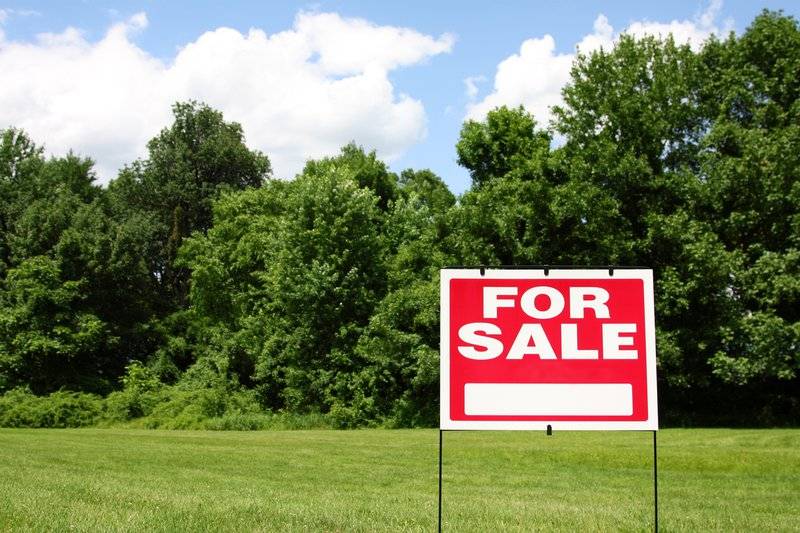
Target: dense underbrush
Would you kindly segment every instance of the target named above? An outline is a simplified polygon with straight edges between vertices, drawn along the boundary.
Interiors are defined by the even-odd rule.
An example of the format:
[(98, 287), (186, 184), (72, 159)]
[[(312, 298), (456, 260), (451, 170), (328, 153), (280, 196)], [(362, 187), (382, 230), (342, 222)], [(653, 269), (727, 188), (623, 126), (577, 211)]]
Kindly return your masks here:
[(17, 388), (0, 396), (0, 427), (54, 428), (101, 427), (123, 427), (157, 429), (240, 430), (284, 429), (310, 429), (348, 426), (335, 416), (312, 413), (301, 414), (281, 412), (271, 412), (260, 405), (253, 390), (235, 389), (223, 381), (209, 378), (182, 381), (173, 385), (163, 385), (148, 368), (138, 363), (132, 363), (122, 380), (123, 388), (104, 397), (94, 394), (71, 391), (60, 391), (38, 397), (26, 388)]
[(264, 411), (247, 391), (231, 392), (211, 389), (181, 390), (177, 387), (165, 387), (161, 390), (141, 393), (124, 390), (112, 393), (105, 398), (92, 394), (67, 391), (59, 391), (46, 396), (37, 396), (24, 389), (16, 389), (0, 396), (0, 427), (35, 428), (124, 427), (158, 429), (234, 430), (305, 429), (327, 428), (340, 426), (333, 417), (316, 413), (298, 414)]

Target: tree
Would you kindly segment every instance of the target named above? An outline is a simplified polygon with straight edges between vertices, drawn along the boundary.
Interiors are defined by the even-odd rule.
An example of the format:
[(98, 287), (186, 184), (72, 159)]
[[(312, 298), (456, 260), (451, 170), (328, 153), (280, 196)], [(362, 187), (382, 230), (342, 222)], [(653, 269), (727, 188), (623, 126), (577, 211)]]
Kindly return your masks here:
[(339, 403), (348, 403), (352, 396), (352, 376), (361, 366), (354, 352), (355, 345), (375, 306), (385, 290), (384, 247), (380, 234), (383, 223), (378, 197), (368, 188), (360, 186), (351, 168), (327, 163), (289, 183), (271, 184), (265, 188), (222, 197), (215, 211), (215, 224), (206, 237), (198, 234), (188, 240), (182, 253), (183, 261), (193, 272), (191, 299), (197, 319), (231, 333), (215, 337), (226, 340), (219, 351), (232, 355), (226, 365), (236, 357), (249, 359), (255, 367), (255, 378), (266, 406), (297, 411), (316, 410), (326, 412)]
[(474, 188), (479, 188), (491, 180), (504, 176), (512, 170), (519, 170), (529, 162), (541, 162), (541, 154), (548, 154), (550, 147), (550, 135), (545, 131), (536, 129), (536, 121), (521, 107), (513, 110), (503, 106), (486, 115), (486, 120), (482, 122), (469, 120), (463, 125), (456, 149), (458, 156), (458, 163), (468, 169), (472, 178)]
[(564, 144), (555, 150), (521, 149), (530, 137), (524, 112), (497, 109), (482, 123), (468, 122), (459, 141), (460, 161), (473, 173), (473, 187), (450, 212), (445, 248), (461, 264), (635, 264), (653, 266), (656, 276), (656, 301), (661, 391), (675, 411), (704, 417), (700, 405), (733, 393), (742, 400), (740, 413), (754, 400), (771, 406), (754, 416), (785, 416), (792, 408), (792, 383), (796, 383), (800, 359), (798, 277), (798, 145), (798, 26), (795, 19), (764, 11), (741, 37), (710, 41), (699, 54), (670, 40), (623, 36), (613, 49), (579, 57), (573, 66), (571, 83), (564, 89), (564, 106), (555, 110), (554, 128), (565, 137)]
[(122, 170), (118, 179), (113, 181), (109, 188), (115, 202), (114, 206), (119, 220), (138, 215), (140, 222), (151, 225), (142, 230), (156, 240), (155, 254), (147, 256), (150, 269), (160, 288), (163, 314), (184, 305), (187, 291), (188, 271), (175, 267), (174, 260), (182, 241), (194, 231), (205, 231), (210, 227), (212, 219), (212, 204), (221, 192), (259, 186), (270, 176), (271, 168), (268, 158), (259, 152), (246, 148), (242, 127), (238, 123), (226, 122), (221, 113), (205, 105), (190, 101), (173, 105), (174, 122), (148, 143), (148, 158), (136, 162)]
[(154, 226), (145, 213), (134, 213), (122, 220), (116, 219), (109, 197), (102, 195), (89, 204), (85, 204), (74, 212), (69, 226), (63, 230), (52, 252), (59, 262), (64, 279), (81, 281), (82, 293), (81, 308), (98, 316), (107, 324), (111, 335), (119, 339), (113, 354), (97, 354), (108, 364), (104, 370), (107, 375), (119, 376), (130, 361), (147, 359), (163, 341), (161, 333), (152, 325), (151, 320), (160, 309), (158, 286), (150, 270), (147, 258), (157, 253), (155, 236), (151, 232)]
[(379, 420), (392, 425), (409, 426), (435, 424), (438, 414), (439, 269), (450, 262), (440, 246), (446, 233), (447, 212), (455, 206), (455, 198), (440, 178), (428, 170), (416, 171), (408, 169), (402, 172), (399, 181), (399, 197), (388, 214), (383, 238), (387, 244), (387, 293), (375, 308), (356, 345), (356, 351), (363, 365), (355, 380), (357, 394), (351, 406), (340, 409), (351, 425)]
[(652, 211), (667, 212), (683, 205), (696, 182), (697, 157), (700, 139), (707, 125), (698, 97), (699, 87), (710, 74), (687, 45), (677, 46), (671, 37), (663, 41), (650, 37), (639, 39), (624, 34), (611, 51), (600, 50), (588, 56), (579, 55), (572, 68), (571, 81), (564, 89), (564, 106), (554, 108), (556, 130), (566, 137), (563, 153), (567, 172), (598, 185), (612, 195), (636, 236), (641, 238), (646, 231), (645, 217)]
[(342, 147), (338, 156), (308, 161), (305, 166), (302, 175), (307, 176), (319, 176), (336, 169), (347, 169), (359, 187), (371, 190), (379, 199), (379, 208), (384, 211), (389, 210), (389, 204), (397, 198), (397, 178), (393, 173), (389, 172), (386, 165), (378, 159), (375, 151), (367, 153), (363, 148), (352, 142)]
[(7, 386), (29, 386), (36, 392), (47, 392), (63, 387), (101, 392), (109, 390), (123, 365), (119, 362), (115, 332), (101, 316), (102, 310), (95, 307), (91, 297), (96, 280), (87, 281), (86, 268), (66, 267), (62, 253), (65, 236), (84, 211), (102, 196), (102, 190), (94, 184), (93, 161), (69, 154), (63, 157), (44, 160), (39, 149), (21, 132), (10, 130), (3, 134), (0, 217), (2, 221), (3, 281), (0, 299), (4, 306), (1, 348), (0, 380)]
[[(704, 184), (698, 172), (703, 141), (709, 122), (701, 95), (702, 84), (713, 75), (688, 46), (677, 46), (672, 39), (622, 37), (613, 49), (578, 57), (572, 69), (572, 79), (564, 90), (564, 106), (555, 110), (555, 128), (567, 138), (560, 155), (570, 182), (598, 189), (618, 214), (605, 229), (621, 245), (617, 256), (597, 257), (602, 263), (620, 262), (654, 267), (659, 331), (660, 377), (666, 398), (674, 391), (709, 387), (709, 360), (720, 346), (720, 331), (731, 303), (727, 291), (731, 258), (711, 226), (696, 219), (705, 206)], [(576, 249), (587, 249), (588, 241)]]
[(800, 364), (800, 265), (800, 125), (800, 28), (796, 20), (778, 13), (765, 11), (757, 17), (741, 37), (709, 42), (700, 56), (707, 68), (716, 72), (703, 89), (703, 101), (713, 121), (704, 142), (704, 150), (700, 161), (710, 207), (703, 215), (735, 258), (728, 285), (735, 304), (730, 323), (722, 327), (723, 344), (711, 360), (713, 373), (726, 382), (752, 385), (775, 391), (787, 390), (790, 382), (797, 383)]
[(0, 130), (0, 275), (4, 275), (11, 262), (9, 241), (15, 223), (26, 204), (25, 199), (35, 188), (30, 185), (33, 176), (37, 175), (44, 162), (41, 148), (36, 146), (24, 132), (12, 128), (5, 130)]
[(420, 202), (429, 208), (432, 213), (440, 214), (445, 212), (456, 203), (456, 198), (440, 177), (428, 169), (417, 171), (411, 169), (407, 169), (402, 171), (398, 180), (398, 184), (400, 188), (400, 194), (404, 197), (409, 199), (414, 197)]
[(51, 392), (64, 387), (81, 390), (108, 391), (108, 376), (103, 376), (103, 368), (96, 356), (100, 352), (113, 350), (115, 339), (110, 336), (105, 323), (91, 313), (75, 311), (76, 305), (82, 298), (80, 281), (63, 281), (56, 261), (42, 255), (24, 260), (18, 267), (9, 270), (0, 295), (0, 389), (4, 391), (17, 386), (29, 386), (33, 392), (40, 394)]

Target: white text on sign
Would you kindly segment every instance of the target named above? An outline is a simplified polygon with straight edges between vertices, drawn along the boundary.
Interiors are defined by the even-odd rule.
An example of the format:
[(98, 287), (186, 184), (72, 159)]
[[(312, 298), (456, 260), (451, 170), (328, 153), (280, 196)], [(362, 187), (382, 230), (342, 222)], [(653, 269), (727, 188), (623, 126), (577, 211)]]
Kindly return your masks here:
[[(606, 359), (629, 360), (638, 358), (638, 351), (631, 348), (634, 342), (632, 335), (636, 333), (636, 324), (605, 322), (601, 324), (601, 338), (599, 346), (578, 347), (579, 323), (560, 323), (560, 354), (555, 353), (552, 343), (540, 322), (522, 323), (508, 351), (499, 337), (504, 333), (497, 324), (488, 321), (467, 323), (459, 328), (458, 337), (463, 344), (458, 346), (458, 352), (464, 357), (475, 360), (491, 360), (504, 354), (507, 360), (520, 360), (528, 356), (535, 356), (542, 360), (569, 359), (579, 360)], [(542, 285), (533, 287), (519, 295), (518, 287), (484, 286), (482, 313), (484, 320), (496, 319), (503, 308), (520, 308), (525, 315), (538, 320), (549, 320), (567, 312), (569, 319), (585, 319), (590, 312), (597, 319), (611, 319), (608, 304), (609, 292), (600, 287), (569, 287), (567, 299), (562, 292), (554, 287)]]

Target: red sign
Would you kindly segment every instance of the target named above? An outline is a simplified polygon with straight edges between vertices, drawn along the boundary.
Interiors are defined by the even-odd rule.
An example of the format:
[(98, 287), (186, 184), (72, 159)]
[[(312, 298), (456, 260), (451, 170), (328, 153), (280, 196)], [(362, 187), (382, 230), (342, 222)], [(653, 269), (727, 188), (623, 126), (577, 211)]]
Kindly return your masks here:
[(551, 270), (491, 269), (446, 269), (441, 271), (441, 429), (545, 429), (548, 425), (561, 429), (657, 429), (655, 338), (652, 270), (646, 269), (555, 269)]

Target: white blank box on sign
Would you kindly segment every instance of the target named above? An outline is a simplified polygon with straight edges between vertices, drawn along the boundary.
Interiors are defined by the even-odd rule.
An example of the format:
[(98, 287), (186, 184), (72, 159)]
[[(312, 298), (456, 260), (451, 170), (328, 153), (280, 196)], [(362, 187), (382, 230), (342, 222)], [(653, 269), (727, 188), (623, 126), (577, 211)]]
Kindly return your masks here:
[(602, 384), (546, 383), (466, 383), (464, 387), (465, 414), (475, 416), (485, 415), (508, 416), (577, 416), (582, 415), (605, 416), (631, 416), (633, 411), (632, 385), (624, 383)]

